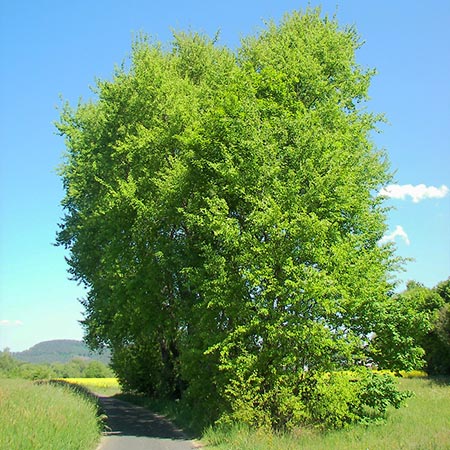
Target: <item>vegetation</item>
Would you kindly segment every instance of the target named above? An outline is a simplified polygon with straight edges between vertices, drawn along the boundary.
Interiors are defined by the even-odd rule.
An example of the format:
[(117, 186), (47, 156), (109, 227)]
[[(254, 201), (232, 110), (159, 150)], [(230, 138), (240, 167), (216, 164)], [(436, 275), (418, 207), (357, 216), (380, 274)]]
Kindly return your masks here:
[[(434, 303), (428, 302), (427, 307), (430, 312), (431, 318), (431, 328), (421, 341), (422, 346), (425, 352), (426, 368), (427, 372), (434, 374), (443, 374), (450, 375), (450, 278), (439, 283), (431, 292), (439, 296), (441, 300), (436, 299)], [(422, 286), (418, 286), (419, 289), (427, 289)]]
[(450, 278), (439, 283), (434, 288), (430, 289), (414, 281), (408, 282), (406, 289), (391, 298), (392, 307), (390, 313), (394, 318), (398, 326), (394, 329), (381, 325), (376, 331), (374, 341), (378, 341), (378, 346), (382, 351), (383, 357), (379, 357), (378, 364), (381, 368), (397, 369), (399, 367), (391, 356), (392, 351), (391, 342), (396, 341), (397, 347), (404, 346), (404, 355), (409, 354), (409, 358), (416, 361), (416, 367), (424, 367), (427, 373), (433, 375), (450, 375)]
[(123, 399), (137, 403), (167, 416), (176, 421), (183, 429), (191, 431), (193, 437), (201, 438), (202, 443), (213, 450), (264, 450), (275, 449), (298, 450), (302, 449), (321, 450), (325, 449), (350, 450), (382, 449), (387, 450), (407, 449), (414, 450), (420, 449), (425, 450), (450, 448), (450, 378), (425, 378), (421, 372), (409, 372), (400, 379), (401, 390), (413, 391), (414, 395), (407, 402), (407, 407), (400, 410), (388, 409), (386, 419), (382, 421), (350, 426), (340, 430), (322, 430), (315, 427), (304, 427), (294, 428), (290, 433), (251, 428), (243, 424), (234, 424), (230, 426), (216, 426), (208, 428), (202, 435), (202, 430), (196, 427), (188, 410), (178, 402), (166, 402), (129, 394), (121, 395)]
[(100, 423), (97, 417), (97, 405), (87, 397), (76, 393), (66, 387), (34, 383), (24, 380), (0, 379), (0, 448), (5, 449), (38, 450), (84, 450), (96, 448), (100, 438)]
[(391, 179), (385, 154), (375, 148), (370, 136), (380, 118), (363, 108), (373, 71), (360, 67), (354, 58), (361, 41), (353, 28), (340, 28), (334, 19), (322, 18), (319, 10), (288, 14), (279, 25), (271, 23), (257, 35), (244, 40), (236, 54), (204, 36), (177, 32), (170, 50), (143, 37), (134, 44), (129, 68), (118, 68), (112, 81), (97, 81), (98, 101), (63, 107), (57, 128), (66, 140), (67, 156), (60, 170), (66, 193), (63, 203), (66, 213), (58, 235), (58, 243), (70, 250), (70, 274), (87, 288), (85, 323), (87, 341), (94, 348), (111, 347), (113, 366), (123, 387), (157, 398), (177, 398), (190, 407), (200, 423), (239, 423), (270, 429), (294, 429), (300, 426), (340, 427), (383, 417), (389, 404), (398, 408), (407, 395), (398, 391), (391, 376), (375, 375), (364, 366), (372, 364), (397, 370), (419, 368), (423, 354), (419, 340), (409, 333), (428, 332), (430, 317), (393, 294), (392, 272), (399, 266), (392, 244), (379, 243), (386, 229), (386, 210), (378, 193)]
[(241, 426), (220, 433), (220, 429), (215, 431), (211, 430), (205, 437), (206, 442), (218, 444), (216, 449), (262, 450), (274, 448), (282, 448), (288, 450), (307, 448), (312, 450), (329, 448), (347, 450), (353, 449), (364, 450), (369, 448), (390, 450), (405, 449), (442, 449), (450, 447), (450, 401), (450, 388), (448, 379), (443, 382), (423, 379), (406, 379), (401, 382), (402, 387), (413, 391), (416, 395), (408, 401), (408, 407), (388, 415), (388, 420), (381, 426), (377, 423), (366, 425), (356, 425), (343, 430), (324, 432), (312, 429), (299, 429), (290, 434), (266, 434), (253, 431)]
[(52, 340), (38, 343), (29, 349), (21, 352), (15, 352), (11, 355), (16, 359), (25, 362), (38, 364), (47, 363), (65, 363), (75, 359), (97, 360), (107, 365), (110, 361), (110, 352), (106, 350), (100, 353), (91, 351), (84, 342), (75, 340)]
[(66, 363), (36, 364), (22, 362), (15, 359), (9, 351), (6, 349), (0, 353), (0, 378), (20, 378), (36, 380), (55, 378), (82, 377), (101, 378), (114, 376), (113, 371), (104, 364), (99, 361), (76, 358)]
[[(445, 342), (444, 336), (449, 330), (445, 333), (443, 322), (438, 318), (443, 317), (445, 300), (433, 289), (429, 289), (414, 281), (409, 281), (406, 290), (391, 297), (390, 301), (391, 305), (389, 313), (398, 325), (394, 328), (385, 323), (380, 324), (373, 339), (381, 350), (381, 354), (377, 361), (380, 368), (395, 369), (402, 369), (402, 360), (395, 359), (399, 348), (403, 348), (402, 357), (414, 362), (416, 368), (423, 367), (425, 358), (427, 372), (433, 374), (439, 373), (443, 374), (447, 373), (442, 365), (450, 362), (448, 352), (450, 348), (450, 341)], [(396, 343), (395, 348), (392, 347), (392, 342)]]

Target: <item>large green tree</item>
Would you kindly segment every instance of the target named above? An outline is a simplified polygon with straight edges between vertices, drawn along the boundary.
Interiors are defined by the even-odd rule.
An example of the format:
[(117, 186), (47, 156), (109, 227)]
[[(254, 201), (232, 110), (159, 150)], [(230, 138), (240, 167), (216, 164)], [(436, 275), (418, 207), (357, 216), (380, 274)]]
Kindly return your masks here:
[[(207, 411), (210, 417), (281, 426), (309, 419), (325, 420), (317, 402), (333, 382), (339, 400), (343, 380), (325, 375), (338, 369), (354, 367), (381, 355), (370, 339), (381, 322), (396, 327), (388, 312), (391, 290), (390, 273), (398, 265), (391, 246), (378, 244), (385, 230), (385, 210), (377, 193), (390, 179), (384, 153), (375, 148), (370, 136), (380, 118), (363, 108), (373, 71), (360, 67), (354, 58), (361, 41), (353, 28), (341, 29), (334, 19), (323, 18), (318, 10), (287, 15), (279, 25), (271, 23), (256, 36), (244, 40), (237, 52), (218, 46), (216, 42), (197, 34), (177, 33), (169, 49), (143, 38), (134, 43), (129, 66), (117, 69), (112, 81), (97, 81), (97, 101), (64, 106), (58, 128), (66, 139), (67, 153), (61, 172), (66, 194), (63, 204), (66, 212), (57, 240), (70, 250), (70, 273), (89, 290), (84, 301), (86, 336), (90, 345), (112, 347), (114, 368), (127, 386), (155, 394), (180, 396)], [(358, 382), (349, 397), (341, 396), (352, 420)]]

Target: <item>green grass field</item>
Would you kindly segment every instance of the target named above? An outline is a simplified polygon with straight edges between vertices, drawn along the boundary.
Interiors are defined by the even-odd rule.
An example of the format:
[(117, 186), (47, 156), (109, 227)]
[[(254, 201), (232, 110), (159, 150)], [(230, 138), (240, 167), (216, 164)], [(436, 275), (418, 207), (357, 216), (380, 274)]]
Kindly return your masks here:
[(244, 427), (236, 427), (230, 430), (211, 429), (203, 437), (203, 441), (213, 448), (219, 450), (265, 450), (274, 449), (295, 450), (299, 449), (324, 450), (332, 449), (337, 450), (407, 450), (426, 450), (430, 449), (441, 450), (450, 449), (450, 378), (433, 379), (421, 378), (412, 378), (408, 379), (400, 379), (400, 387), (414, 392), (415, 396), (407, 400), (407, 407), (390, 411), (386, 423), (363, 426), (354, 426), (344, 430), (322, 433), (312, 430), (300, 430), (290, 435), (280, 435), (259, 431), (252, 431)]
[(100, 425), (97, 415), (97, 408), (94, 402), (82, 395), (76, 393), (68, 387), (45, 384), (37, 384), (27, 380), (11, 379), (0, 379), (0, 449), (17, 450), (86, 450), (95, 449), (100, 439)]

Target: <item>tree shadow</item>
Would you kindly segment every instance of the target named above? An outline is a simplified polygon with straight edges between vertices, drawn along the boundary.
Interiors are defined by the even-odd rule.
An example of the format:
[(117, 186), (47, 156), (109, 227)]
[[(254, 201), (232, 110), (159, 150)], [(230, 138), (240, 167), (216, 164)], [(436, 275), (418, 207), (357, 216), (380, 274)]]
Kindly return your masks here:
[(134, 405), (112, 397), (105, 397), (99, 396), (99, 402), (103, 410), (107, 417), (105, 435), (133, 436), (177, 440), (189, 440), (182, 430), (178, 428), (171, 422), (165, 418), (142, 407)]
[(428, 381), (431, 386), (435, 385), (442, 386), (450, 386), (450, 376), (445, 376), (441, 375), (443, 376), (432, 376), (428, 377)]

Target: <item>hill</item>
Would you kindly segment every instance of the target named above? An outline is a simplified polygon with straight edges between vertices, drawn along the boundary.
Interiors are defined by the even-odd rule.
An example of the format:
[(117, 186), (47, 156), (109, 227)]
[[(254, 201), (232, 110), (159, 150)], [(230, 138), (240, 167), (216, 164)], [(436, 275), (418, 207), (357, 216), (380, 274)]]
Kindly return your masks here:
[(74, 358), (78, 358), (101, 361), (105, 364), (109, 364), (110, 360), (110, 354), (109, 350), (106, 350), (101, 353), (90, 351), (86, 344), (81, 341), (73, 340), (52, 340), (38, 343), (29, 349), (21, 352), (12, 353), (12, 356), (16, 359), (20, 361), (32, 363), (49, 363), (58, 362), (65, 363)]

